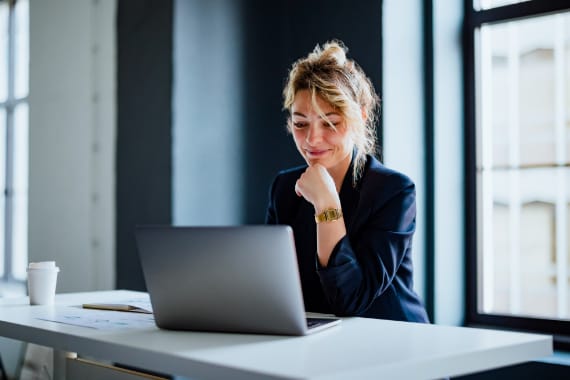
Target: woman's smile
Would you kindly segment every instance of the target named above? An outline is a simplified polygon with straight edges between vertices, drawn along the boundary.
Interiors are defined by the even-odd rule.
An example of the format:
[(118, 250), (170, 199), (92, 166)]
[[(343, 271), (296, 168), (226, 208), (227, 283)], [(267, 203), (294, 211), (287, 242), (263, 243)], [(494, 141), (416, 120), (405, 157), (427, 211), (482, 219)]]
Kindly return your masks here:
[(308, 148), (310, 149), (305, 149), (305, 152), (309, 158), (319, 158), (324, 156), (328, 153), (332, 151), (332, 149), (320, 149)]

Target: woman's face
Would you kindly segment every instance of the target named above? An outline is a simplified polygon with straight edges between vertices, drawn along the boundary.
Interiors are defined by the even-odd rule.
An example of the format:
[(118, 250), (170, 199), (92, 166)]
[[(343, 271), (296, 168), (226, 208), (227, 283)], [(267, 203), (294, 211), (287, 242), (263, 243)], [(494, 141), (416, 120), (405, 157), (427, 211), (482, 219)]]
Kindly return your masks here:
[(291, 129), (297, 149), (309, 165), (321, 164), (331, 172), (344, 173), (350, 165), (354, 144), (351, 134), (343, 116), (328, 103), (321, 98), (317, 96), (316, 101), (317, 105), (321, 111), (336, 128), (331, 127), (327, 120), (322, 118), (313, 106), (311, 99), (311, 94), (309, 90), (301, 90), (296, 94), (294, 102), (291, 108)]

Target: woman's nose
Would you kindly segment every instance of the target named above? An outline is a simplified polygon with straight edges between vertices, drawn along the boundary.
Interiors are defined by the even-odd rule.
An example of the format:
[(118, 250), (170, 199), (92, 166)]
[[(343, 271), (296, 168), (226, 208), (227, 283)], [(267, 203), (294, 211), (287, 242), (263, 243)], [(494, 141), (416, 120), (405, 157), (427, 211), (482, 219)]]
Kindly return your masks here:
[(322, 134), (318, 126), (312, 125), (308, 128), (306, 136), (306, 142), (310, 144), (310, 145), (314, 145), (320, 141), (322, 137)]

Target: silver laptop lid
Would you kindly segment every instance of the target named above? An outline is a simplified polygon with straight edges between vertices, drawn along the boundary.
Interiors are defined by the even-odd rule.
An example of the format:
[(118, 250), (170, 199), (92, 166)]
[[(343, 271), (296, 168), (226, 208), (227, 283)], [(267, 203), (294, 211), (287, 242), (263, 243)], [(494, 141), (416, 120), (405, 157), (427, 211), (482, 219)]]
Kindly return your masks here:
[(292, 230), (289, 226), (264, 225), (248, 226), (209, 227), (139, 226), (135, 231), (141, 263), (157, 326), (166, 329), (302, 335), (307, 333), (305, 314)]

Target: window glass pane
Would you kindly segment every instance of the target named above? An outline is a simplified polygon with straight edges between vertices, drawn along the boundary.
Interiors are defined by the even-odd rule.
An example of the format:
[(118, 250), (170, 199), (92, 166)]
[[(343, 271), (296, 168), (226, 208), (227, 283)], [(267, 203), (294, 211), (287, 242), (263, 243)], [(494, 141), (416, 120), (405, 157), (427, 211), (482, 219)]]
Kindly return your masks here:
[[(481, 313), (561, 319), (570, 319), (568, 300), (570, 293), (568, 259), (569, 255), (568, 232), (570, 228), (569, 210), (570, 204), (570, 168), (541, 168), (522, 170), (496, 170), (489, 176), (480, 175), (477, 179), (491, 188), (492, 197), (486, 197), (487, 208), (482, 208), (483, 223), (487, 223), (491, 227), (480, 246), (480, 275), (479, 286), (480, 301), (478, 308)], [(545, 182), (552, 186), (544, 186)]]
[(6, 146), (6, 111), (4, 108), (0, 108), (0, 192), (1, 190), (0, 199), (0, 278), (4, 275), (5, 271), (4, 269), (5, 251), (5, 217), (4, 219), (5, 211), (5, 168)]
[[(568, 35), (562, 34), (558, 35), (556, 28), (557, 21), (561, 16), (547, 16), (513, 24), (515, 37), (518, 41), (518, 79), (519, 84), (520, 156), (521, 165), (547, 164), (556, 162), (556, 125), (555, 121), (556, 113), (556, 82), (570, 83), (569, 78), (565, 75), (558, 73), (555, 67), (555, 45), (558, 39), (562, 41), (570, 42)], [(563, 21), (567, 21), (569, 17), (564, 17)], [(562, 54), (567, 55), (563, 48)]]
[(478, 306), (480, 313), (570, 320), (570, 68), (570, 13), (563, 13), (483, 26), (478, 33), (476, 63), (477, 140)]
[(28, 204), (27, 199), (28, 195), (28, 106), (25, 102), (16, 106), (14, 117), (14, 163), (13, 216), (13, 262), (12, 269), (15, 279), (25, 280), (26, 276), (26, 266), (28, 258), (27, 249), (27, 236), (28, 212), (27, 208)]
[(28, 0), (19, 0), (16, 2), (15, 13), (15, 66), (15, 98), (22, 98), (28, 95), (29, 63), (29, 5)]
[[(555, 15), (522, 21), (483, 27), (481, 33), (480, 62), (482, 81), (483, 113), (487, 113), (489, 131), (486, 133), (489, 137), (483, 144), (492, 144), (492, 154), (491, 158), (493, 166), (534, 165), (546, 165), (560, 161), (568, 160), (570, 150), (570, 106), (567, 94), (570, 87), (570, 15)], [(556, 148), (556, 141), (565, 134), (566, 145)]]
[(521, 3), (530, 0), (474, 0), (473, 5), (476, 10), (481, 10), (493, 8), (508, 5), (517, 3)]
[(5, 102), (7, 98), (8, 94), (8, 27), (9, 23), (8, 21), (9, 13), (8, 2), (4, 1), (0, 3), (0, 103)]

